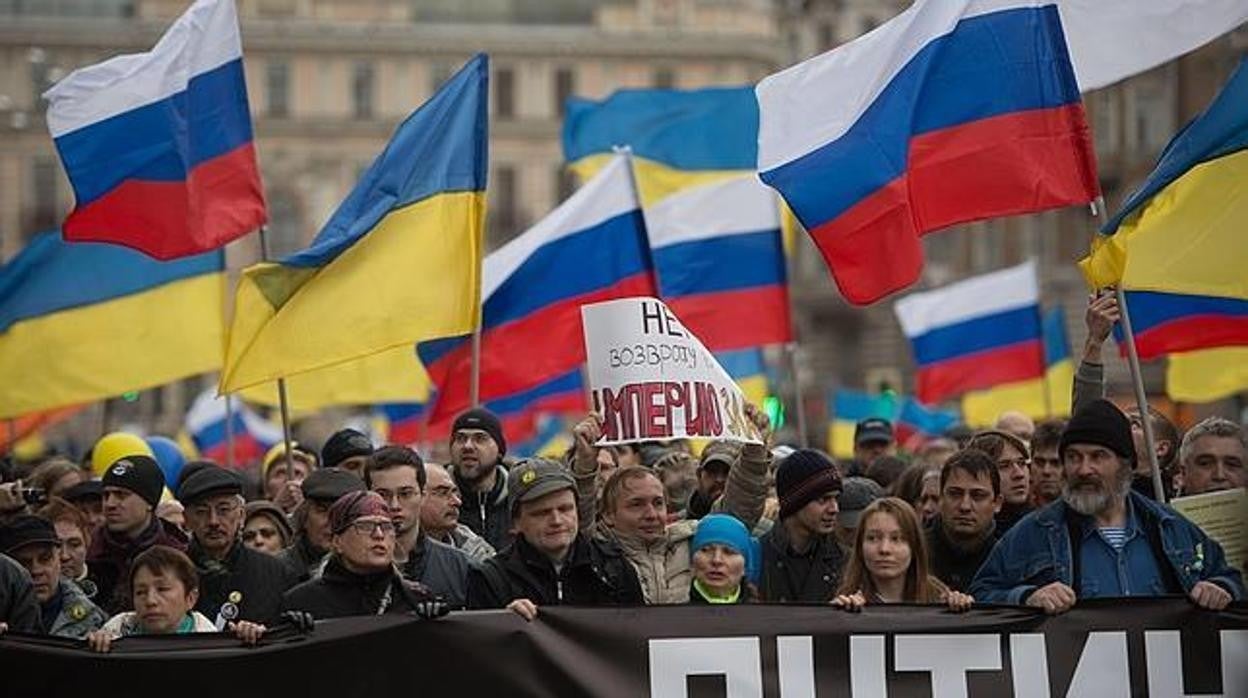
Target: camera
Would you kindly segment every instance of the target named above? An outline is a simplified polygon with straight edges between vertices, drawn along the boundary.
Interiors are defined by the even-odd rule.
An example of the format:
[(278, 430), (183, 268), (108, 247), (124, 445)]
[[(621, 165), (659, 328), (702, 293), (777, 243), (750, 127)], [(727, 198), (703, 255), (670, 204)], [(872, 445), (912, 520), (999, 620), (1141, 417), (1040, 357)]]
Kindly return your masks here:
[(48, 502), (48, 496), (46, 490), (39, 488), (27, 488), (23, 487), (20, 491), (25, 503), (30, 506), (40, 506)]

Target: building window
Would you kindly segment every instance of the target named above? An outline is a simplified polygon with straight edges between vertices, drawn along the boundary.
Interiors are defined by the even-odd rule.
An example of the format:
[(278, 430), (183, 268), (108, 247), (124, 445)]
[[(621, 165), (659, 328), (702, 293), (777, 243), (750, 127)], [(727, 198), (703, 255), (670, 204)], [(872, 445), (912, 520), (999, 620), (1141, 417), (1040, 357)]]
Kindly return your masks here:
[(510, 119), (515, 117), (515, 104), (514, 100), (515, 82), (515, 75), (513, 70), (509, 68), (497, 68), (494, 78), (495, 115), (501, 119)]
[(571, 68), (563, 67), (556, 69), (554, 77), (554, 113), (560, 117), (564, 116), (566, 112), (566, 105), (569, 98), (572, 97), (575, 91), (575, 74)]
[(554, 204), (556, 206), (566, 200), (576, 191), (577, 185), (577, 178), (570, 168), (562, 165), (557, 165), (555, 169), (554, 175), (556, 198)]
[(283, 61), (272, 60), (267, 63), (266, 70), (266, 81), (267, 113), (269, 117), (282, 118), (289, 116), (289, 65)]
[(501, 165), (496, 168), (490, 183), (490, 199), (492, 203), (489, 219), (489, 231), (487, 247), (495, 249), (513, 235), (518, 224), (517, 200), (518, 182), (518, 174), (514, 166)]
[(279, 189), (268, 193), (268, 205), (269, 221), (266, 234), (268, 259), (280, 259), (303, 248), (302, 231), (302, 218), (299, 203), (295, 195), (288, 191)]
[(451, 75), (452, 69), (446, 62), (436, 62), (429, 65), (429, 95), (434, 94)]
[(1093, 106), (1093, 135), (1095, 146), (1098, 156), (1106, 156), (1117, 152), (1119, 139), (1118, 132), (1119, 115), (1118, 108), (1118, 100), (1119, 94), (1116, 89), (1105, 89), (1100, 91), (1091, 99)]
[(354, 67), (352, 79), (352, 92), (355, 118), (362, 119), (372, 119), (374, 111), (374, 86), (375, 79), (373, 65), (367, 62), (359, 62)]
[(830, 21), (825, 21), (818, 24), (818, 45), (817, 50), (824, 51), (833, 47), (836, 43), (836, 38), (834, 24)]
[(58, 208), (58, 192), (57, 163), (50, 158), (36, 158), (31, 165), (31, 200), (33, 203), (27, 228), (31, 231), (40, 231), (57, 227), (59, 223)]
[(653, 86), (658, 89), (671, 89), (675, 87), (676, 81), (674, 71), (670, 68), (663, 67), (655, 69), (653, 76)]

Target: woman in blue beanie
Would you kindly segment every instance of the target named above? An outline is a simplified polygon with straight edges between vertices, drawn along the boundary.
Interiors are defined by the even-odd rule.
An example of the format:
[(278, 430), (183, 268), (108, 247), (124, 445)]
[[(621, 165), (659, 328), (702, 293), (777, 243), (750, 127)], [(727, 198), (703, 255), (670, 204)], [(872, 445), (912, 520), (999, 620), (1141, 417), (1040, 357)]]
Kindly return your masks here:
[(758, 554), (755, 541), (741, 521), (729, 514), (711, 514), (700, 520), (692, 542), (692, 565), (694, 578), (690, 595), (690, 604), (736, 604), (753, 602), (758, 595), (749, 580), (757, 566)]

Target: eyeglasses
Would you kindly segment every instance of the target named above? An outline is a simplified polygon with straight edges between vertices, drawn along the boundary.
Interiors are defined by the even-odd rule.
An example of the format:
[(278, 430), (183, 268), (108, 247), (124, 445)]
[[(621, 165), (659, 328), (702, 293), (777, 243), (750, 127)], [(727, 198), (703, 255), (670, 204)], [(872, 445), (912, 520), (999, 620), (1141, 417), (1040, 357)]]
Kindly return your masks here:
[(189, 508), (187, 512), (199, 518), (206, 518), (212, 514), (215, 513), (218, 518), (226, 518), (232, 516), (240, 510), (241, 506), (238, 502), (224, 502), (212, 507), (205, 505), (196, 505)]
[(365, 521), (361, 520), (353, 522), (350, 526), (355, 532), (365, 536), (371, 536), (375, 532), (379, 531), (384, 535), (389, 535), (395, 533), (395, 527), (392, 521)]
[(457, 487), (451, 486), (440, 486), (429, 489), (429, 493), (431, 496), (443, 499), (449, 499), (455, 497), (460, 497), (460, 491)]
[(266, 527), (245, 530), (242, 535), (243, 541), (250, 541), (254, 540), (258, 537), (263, 538), (272, 538), (278, 536), (278, 531), (276, 528)]

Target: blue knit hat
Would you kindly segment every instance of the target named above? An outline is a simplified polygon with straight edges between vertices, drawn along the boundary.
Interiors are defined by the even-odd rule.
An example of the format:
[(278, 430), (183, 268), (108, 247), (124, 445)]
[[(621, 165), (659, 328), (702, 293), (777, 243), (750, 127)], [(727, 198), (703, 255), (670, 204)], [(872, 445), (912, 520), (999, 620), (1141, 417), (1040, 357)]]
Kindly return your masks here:
[(751, 536), (744, 524), (733, 515), (717, 513), (708, 515), (700, 520), (692, 541), (692, 551), (695, 553), (703, 547), (712, 544), (724, 545), (745, 557), (745, 573), (748, 580), (756, 583), (760, 569), (758, 563), (761, 556), (757, 540)]

